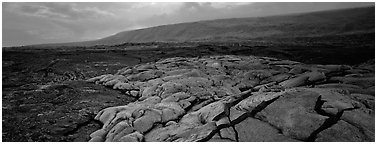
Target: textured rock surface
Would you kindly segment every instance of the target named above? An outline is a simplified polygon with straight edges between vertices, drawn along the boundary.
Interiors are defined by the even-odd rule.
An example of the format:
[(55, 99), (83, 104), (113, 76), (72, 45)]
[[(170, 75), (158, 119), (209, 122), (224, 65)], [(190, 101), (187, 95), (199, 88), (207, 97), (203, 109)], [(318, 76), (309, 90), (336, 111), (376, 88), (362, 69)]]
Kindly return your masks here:
[(126, 95), (137, 98), (137, 101), (122, 106), (106, 108), (99, 112), (95, 118), (104, 124), (102, 128), (90, 135), (92, 141), (232, 141), (374, 141), (374, 68), (366, 64), (357, 66), (335, 65), (308, 65), (297, 62), (266, 57), (240, 56), (225, 55), (196, 58), (183, 58), (179, 57), (160, 60), (154, 63), (150, 63), (123, 68), (115, 74), (103, 75), (86, 80), (90, 82), (100, 84), (121, 91)]
[(280, 131), (267, 123), (253, 118), (248, 118), (243, 121), (235, 126), (236, 130), (238, 133), (239, 141), (242, 142), (276, 142), (276, 141), (280, 142), (284, 142), (297, 141), (297, 140), (287, 137), (280, 133), (278, 132)]

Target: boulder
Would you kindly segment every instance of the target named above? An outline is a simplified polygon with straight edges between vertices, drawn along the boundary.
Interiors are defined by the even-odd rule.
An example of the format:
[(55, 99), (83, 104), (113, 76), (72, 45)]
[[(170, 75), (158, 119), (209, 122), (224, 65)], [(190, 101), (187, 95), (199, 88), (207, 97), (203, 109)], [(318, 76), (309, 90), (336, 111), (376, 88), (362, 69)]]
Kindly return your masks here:
[(320, 95), (317, 93), (303, 89), (296, 89), (290, 92), (287, 92), (280, 96), (281, 97), (269, 105), (264, 109), (256, 115), (257, 118), (267, 122), (277, 128), (281, 130), (283, 135), (291, 138), (299, 140), (304, 141), (316, 130), (321, 126), (328, 117), (317, 114), (314, 109), (316, 105), (317, 100)]
[(141, 133), (144, 133), (151, 129), (155, 123), (160, 122), (162, 121), (161, 116), (158, 112), (156, 112), (150, 109), (149, 109), (144, 112), (144, 115), (137, 119), (135, 119), (134, 123), (133, 121), (133, 125), (135, 129), (136, 130)]

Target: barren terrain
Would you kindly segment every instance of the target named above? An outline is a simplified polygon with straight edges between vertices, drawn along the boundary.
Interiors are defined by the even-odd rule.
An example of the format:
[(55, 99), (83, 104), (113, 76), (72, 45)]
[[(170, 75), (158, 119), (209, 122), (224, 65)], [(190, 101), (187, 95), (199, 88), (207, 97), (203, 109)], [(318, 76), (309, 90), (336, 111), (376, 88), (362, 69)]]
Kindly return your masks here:
[[(322, 12), (300, 15), (247, 19), (245, 23), (256, 21), (271, 25), (257, 27), (272, 30), (272, 28), (287, 30), (281, 35), (261, 36), (243, 39), (239, 37), (223, 40), (206, 39), (182, 41), (166, 41), (152, 35), (152, 41), (140, 43), (115, 41), (98, 45), (93, 44), (80, 46), (67, 44), (25, 46), (21, 47), (7, 47), (2, 49), (2, 139), (7, 142), (22, 141), (151, 141), (375, 141), (375, 74), (375, 55), (374, 8), (343, 11)], [(305, 19), (312, 20), (321, 20), (323, 27), (315, 27), (319, 24), (297, 23)], [(211, 26), (218, 24), (228, 25), (229, 20), (202, 22)], [(344, 16), (341, 22), (331, 23), (340, 12)], [(288, 17), (291, 22), (302, 26), (279, 23), (288, 21)], [(189, 28), (184, 30), (182, 34), (191, 33)], [(139, 35), (150, 34), (147, 29)], [(353, 21), (344, 17), (358, 18)], [(325, 30), (308, 35), (317, 30)], [(170, 37), (176, 37), (175, 32)], [(339, 26), (343, 22), (348, 23)]]
[[(182, 57), (198, 59), (200, 58), (217, 60), (209, 56), (224, 55), (237, 55), (241, 58), (251, 56), (266, 56), (303, 62), (310, 64), (333, 64), (348, 65), (352, 67), (358, 67), (358, 65), (369, 61), (368, 66), (365, 70), (358, 70), (355, 76), (364, 75), (374, 79), (374, 63), (371, 44), (367, 43), (361, 44), (360, 40), (353, 37), (346, 37), (357, 42), (357, 45), (348, 45), (346, 49), (337, 49), (328, 45), (321, 48), (318, 43), (304, 47), (316, 47), (316, 51), (311, 50), (301, 51), (305, 48), (298, 42), (294, 45), (270, 43), (180, 43), (161, 43), (127, 44), (108, 47), (104, 46), (73, 48), (68, 47), (57, 49), (3, 49), (3, 141), (90, 141), (89, 135), (102, 127), (103, 123), (94, 118), (102, 109), (115, 106), (126, 105), (137, 100), (141, 95), (140, 89), (137, 90), (137, 96), (131, 96), (132, 92), (125, 93), (125, 91), (114, 89), (84, 81), (88, 79), (105, 74), (115, 74), (121, 69), (158, 61), (168, 58)], [(255, 86), (266, 84), (266, 82), (259, 83), (263, 81), (254, 82), (244, 83), (244, 87), (233, 87), (234, 91), (223, 96), (230, 96), (242, 91), (251, 89)], [(230, 74), (239, 71), (234, 68), (228, 67), (228, 74), (234, 76), (242, 74)], [(258, 69), (271, 67), (267, 64), (261, 64)], [(207, 77), (211, 75), (206, 69), (202, 69), (200, 73), (207, 73)], [(353, 72), (341, 72), (339, 76), (349, 75)], [(193, 62), (185, 62), (189, 65), (198, 65)], [(288, 73), (291, 69), (287, 67), (283, 72)], [(179, 60), (170, 62), (180, 64)], [(296, 74), (287, 74), (292, 78)], [(366, 35), (363, 40), (370, 37)], [(326, 75), (326, 80), (331, 77)], [(177, 66), (177, 70), (183, 68)], [(371, 91), (368, 95), (374, 95)], [(195, 69), (190, 68), (187, 72)], [(335, 52), (342, 51), (343, 53)]]

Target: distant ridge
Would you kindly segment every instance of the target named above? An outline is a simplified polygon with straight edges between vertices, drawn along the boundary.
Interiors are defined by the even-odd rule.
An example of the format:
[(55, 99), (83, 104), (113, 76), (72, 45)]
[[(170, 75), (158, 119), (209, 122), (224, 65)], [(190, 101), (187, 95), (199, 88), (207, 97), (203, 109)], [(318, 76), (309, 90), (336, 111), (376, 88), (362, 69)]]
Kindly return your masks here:
[(195, 22), (165, 25), (148, 28), (129, 31), (123, 31), (111, 36), (96, 40), (90, 41), (67, 43), (32, 45), (35, 46), (83, 46), (106, 45), (114, 45), (128, 42), (132, 42), (136, 43), (141, 42), (153, 42), (157, 41), (162, 42), (174, 42), (197, 41), (223, 41), (236, 40), (240, 41), (245, 40), (249, 40), (265, 38), (280, 38), (321, 36), (328, 35), (336, 35), (358, 33), (374, 33), (375, 28), (374, 19), (375, 12), (374, 7), (365, 7), (361, 8), (358, 8), (335, 10), (296, 14), (263, 17), (241, 18), (211, 20)]

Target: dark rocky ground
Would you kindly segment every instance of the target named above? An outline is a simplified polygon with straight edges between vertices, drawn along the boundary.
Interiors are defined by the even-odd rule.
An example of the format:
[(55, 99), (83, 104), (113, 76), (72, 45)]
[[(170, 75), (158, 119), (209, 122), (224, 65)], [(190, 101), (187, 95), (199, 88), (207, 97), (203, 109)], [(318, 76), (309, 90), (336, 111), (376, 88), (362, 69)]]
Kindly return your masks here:
[[(227, 123), (223, 116), (211, 115), (216, 117), (214, 121), (209, 119), (200, 119), (203, 126), (197, 131), (204, 131), (203, 135), (196, 136), (190, 140), (201, 140), (264, 141), (264, 135), (275, 135), (269, 141), (297, 140), (301, 141), (330, 140), (327, 136), (342, 130), (352, 133), (358, 133), (357, 138), (340, 136), (334, 138), (335, 140), (356, 141), (371, 141), (370, 127), (374, 128), (374, 100), (374, 42), (360, 42), (360, 39), (371, 40), (371, 36), (349, 38), (353, 44), (331, 43), (331, 38), (325, 39), (326, 43), (322, 42), (316, 38), (309, 38), (313, 41), (297, 39), (293, 45), (283, 39), (279, 44), (266, 42), (248, 43), (177, 43), (173, 44), (159, 43), (137, 44), (127, 44), (109, 47), (105, 46), (99, 46), (87, 48), (77, 48), (35, 49), (23, 48), (3, 49), (2, 61), (3, 67), (2, 88), (2, 137), (3, 141), (87, 141), (91, 139), (90, 134), (106, 126), (99, 112), (105, 108), (126, 105), (143, 97), (140, 87), (124, 90), (114, 89), (111, 83), (103, 85), (87, 82), (85, 80), (105, 74), (115, 74), (121, 69), (125, 70), (139, 67), (146, 63), (160, 62), (167, 58), (185, 57), (194, 59), (172, 59), (163, 66), (171, 65), (156, 77), (142, 74), (121, 80), (127, 82), (133, 79), (147, 84), (147, 80), (165, 77), (172, 67), (177, 70), (176, 74), (172, 71), (171, 75), (188, 74), (184, 77), (202, 77), (207, 79), (211, 76), (218, 75), (238, 76), (236, 68), (244, 66), (235, 64), (233, 69), (229, 68), (217, 72), (216, 68), (225, 67), (222, 65), (203, 63), (200, 68), (190, 67), (202, 57), (205, 61), (219, 59), (213, 55), (239, 55), (230, 57), (245, 59), (250, 55), (274, 57), (302, 62), (303, 68), (295, 68), (291, 65), (279, 73), (289, 73), (289, 71), (299, 71), (288, 75), (287, 80), (314, 70), (307, 70), (306, 64), (337, 64), (348, 65), (335, 72), (321, 71), (325, 76), (325, 81), (317, 84), (326, 87), (339, 87), (344, 90), (343, 85), (325, 85), (331, 83), (347, 83), (345, 93), (336, 91), (337, 95), (347, 95), (346, 100), (339, 100), (341, 107), (329, 108), (317, 108), (326, 104), (327, 100), (317, 96), (326, 93), (306, 88), (316, 86), (311, 83), (306, 83), (294, 86), (304, 86), (296, 91), (289, 91), (285, 94), (287, 88), (276, 88), (272, 85), (267, 85), (266, 91), (283, 92), (270, 98), (275, 101), (267, 107), (254, 110), (252, 106), (235, 118)], [(230, 90), (221, 89), (211, 92), (219, 98), (199, 97), (185, 103), (190, 105), (181, 111), (170, 110), (178, 116), (172, 119), (171, 126), (177, 126), (186, 114), (200, 110), (201, 107), (211, 103), (216, 106), (226, 100), (225, 98), (235, 95), (241, 92), (247, 93), (240, 98), (236, 97), (231, 103), (232, 107), (240, 105), (260, 91), (265, 88), (254, 89), (258, 85), (274, 82), (266, 79), (253, 81), (250, 74), (247, 78), (240, 77), (241, 82), (230, 86)], [(139, 121), (144, 127), (134, 128), (143, 135), (143, 139), (137, 139), (140, 135), (136, 133), (126, 138), (133, 140), (156, 140), (152, 132), (167, 127), (167, 120), (158, 119), (154, 122)], [(296, 127), (295, 123), (280, 123), (275, 119), (283, 119), (277, 113), (291, 113), (299, 111), (290, 118), (307, 117), (310, 122), (299, 124), (299, 127), (309, 127), (300, 135), (300, 129), (291, 129), (292, 125)], [(254, 138), (242, 136), (242, 131), (249, 129), (258, 129), (264, 125), (266, 129), (264, 133), (252, 131), (261, 135)], [(294, 105), (301, 105), (302, 109), (279, 108), (283, 102), (297, 100)], [(294, 95), (290, 93), (301, 93), (310, 97), (312, 103), (306, 103), (298, 97), (281, 95)], [(138, 72), (147, 73), (157, 69), (149, 67), (121, 75), (127, 77)], [(256, 68), (276, 69), (270, 65), (271, 59), (258, 59), (266, 62)], [(188, 132), (167, 140), (187, 140)], [(270, 99), (261, 99), (262, 103), (270, 103)], [(274, 110), (275, 107), (286, 111), (281, 112)], [(207, 91), (216, 86), (201, 89)], [(325, 106), (334, 106), (335, 101)], [(218, 134), (225, 130), (227, 134)], [(275, 81), (274, 85), (282, 84)], [(162, 96), (158, 94), (149, 94), (156, 96)], [(117, 137), (128, 135), (124, 133)], [(106, 140), (102, 137), (96, 140)], [(363, 118), (357, 122), (356, 118)], [(250, 69), (247, 65), (244, 70)], [(274, 72), (271, 76), (278, 75)], [(143, 80), (137, 80), (144, 76)], [(248, 123), (260, 123), (254, 125)], [(112, 125), (118, 124), (119, 120)]]
[[(99, 127), (99, 123), (92, 119), (100, 109), (129, 102), (134, 100), (133, 98), (124, 96), (120, 92), (104, 88), (104, 87), (84, 82), (82, 80), (99, 74), (115, 72), (113, 71), (128, 64), (138, 63), (128, 58), (113, 54), (93, 53), (79, 53), (69, 52), (65, 53), (55, 52), (3, 52), (3, 100), (2, 104), (3, 120), (3, 141), (87, 141), (90, 131)], [(128, 63), (118, 64), (122, 60)]]

